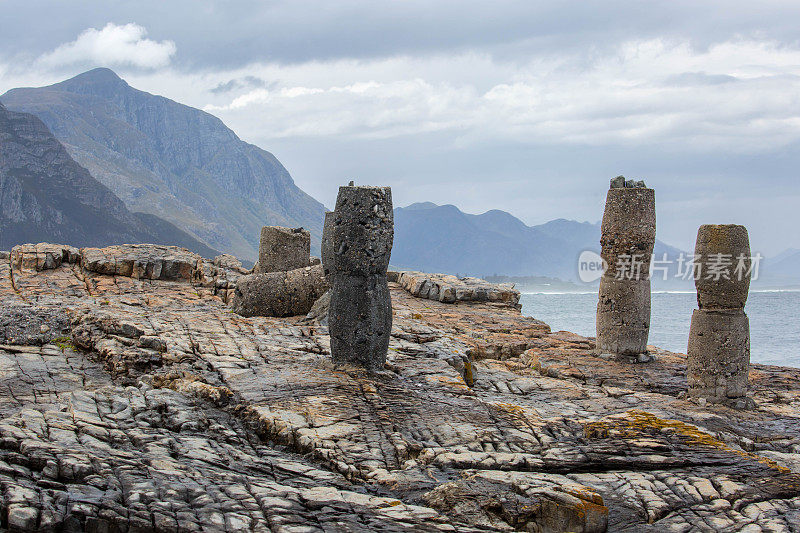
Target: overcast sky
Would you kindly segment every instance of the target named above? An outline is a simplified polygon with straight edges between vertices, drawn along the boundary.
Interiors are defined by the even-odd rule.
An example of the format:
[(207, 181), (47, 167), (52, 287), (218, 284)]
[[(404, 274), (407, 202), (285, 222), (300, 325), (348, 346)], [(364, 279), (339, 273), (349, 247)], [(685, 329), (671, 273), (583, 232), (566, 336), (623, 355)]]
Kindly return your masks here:
[(290, 171), (298, 185), (328, 206), (334, 205), (337, 187), (350, 179), (366, 184), (392, 185), (396, 207), (419, 201), (454, 204), (470, 213), (503, 208), (531, 225), (559, 218), (599, 221), (609, 178), (619, 174), (643, 180), (656, 189), (659, 239), (690, 250), (700, 223), (740, 223), (749, 226), (752, 250), (771, 255), (800, 242), (800, 2), (620, 2), (393, 1), (251, 2), (143, 1), (1, 1), (0, 94), (13, 87), (48, 85), (97, 66), (111, 67), (133, 86), (214, 113), (245, 140), (273, 152)]

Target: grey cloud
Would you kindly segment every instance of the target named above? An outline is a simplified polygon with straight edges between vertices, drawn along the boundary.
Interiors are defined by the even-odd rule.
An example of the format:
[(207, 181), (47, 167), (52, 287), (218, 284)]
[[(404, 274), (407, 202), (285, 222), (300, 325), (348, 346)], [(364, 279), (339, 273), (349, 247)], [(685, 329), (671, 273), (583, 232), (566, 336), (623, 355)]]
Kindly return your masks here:
[[(152, 40), (172, 39), (178, 44), (178, 62), (186, 68), (217, 66), (235, 67), (254, 61), (296, 62), (347, 57), (361, 58), (405, 54), (447, 52), (482, 49), (508, 60), (522, 59), (532, 52), (596, 49), (608, 49), (627, 39), (661, 37), (688, 39), (698, 48), (737, 36), (763, 35), (782, 42), (796, 42), (798, 35), (796, 21), (800, 16), (800, 5), (783, 2), (764, 2), (734, 5), (729, 2), (646, 2), (614, 0), (603, 2), (555, 2), (451, 0), (410, 0), (402, 2), (336, 1), (262, 1), (212, 2), (144, 0), (135, 3), (94, 0), (77, 3), (49, 0), (33, 3), (11, 0), (4, 10), (4, 31), (0, 51), (7, 56), (30, 51), (41, 53), (71, 39), (88, 27), (101, 27), (108, 22), (120, 24), (133, 21), (148, 28)], [(37, 31), (30, 31), (33, 19)]]
[(277, 84), (274, 81), (270, 83), (265, 80), (255, 76), (244, 76), (246, 77), (236, 78), (220, 83), (216, 86), (210, 89), (211, 93), (219, 95), (238, 90), (257, 88), (268, 88)]
[(210, 92), (216, 94), (223, 94), (235, 90), (242, 88), (243, 85), (237, 79), (233, 79), (226, 82), (218, 84), (218, 85), (210, 89)]
[(704, 72), (687, 72), (667, 77), (665, 81), (667, 85), (683, 87), (706, 85), (718, 85), (740, 81), (737, 77), (728, 75), (711, 75)]

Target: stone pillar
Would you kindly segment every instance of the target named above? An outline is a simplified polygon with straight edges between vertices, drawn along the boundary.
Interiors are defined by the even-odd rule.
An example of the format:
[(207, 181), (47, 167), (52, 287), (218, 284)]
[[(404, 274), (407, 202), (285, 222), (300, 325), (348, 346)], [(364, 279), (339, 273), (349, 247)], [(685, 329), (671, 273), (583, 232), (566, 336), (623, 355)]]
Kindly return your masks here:
[(285, 271), (306, 267), (310, 265), (310, 233), (302, 228), (288, 228), (277, 226), (264, 226), (261, 231), (259, 251), (259, 258), (253, 273), (263, 273)]
[(372, 370), (381, 369), (385, 363), (392, 323), (392, 308), (386, 274), (393, 242), (393, 215), (390, 187), (355, 186), (351, 185), (339, 187), (332, 228), (333, 272), (330, 307), (328, 318), (333, 362), (359, 365)]
[(688, 395), (717, 403), (724, 403), (736, 407), (748, 406), (747, 395), (750, 354), (749, 321), (743, 309), (747, 300), (750, 280), (750, 250), (747, 229), (740, 225), (704, 225), (699, 228), (695, 251), (696, 285), (699, 310), (695, 310), (692, 317), (687, 352), (687, 369)]
[(333, 255), (334, 257), (333, 246), (333, 238), (332, 234), (335, 221), (334, 218), (335, 213), (331, 211), (325, 212), (325, 214), (321, 246), (321, 260), (325, 276), (330, 277), (333, 271), (334, 266)]
[(274, 316), (279, 317), (303, 315), (309, 312), (317, 300), (325, 294), (329, 287), (328, 283), (323, 274), (321, 264), (285, 271), (255, 274), (239, 277), (231, 301), (232, 311), (243, 316)]
[(649, 268), (655, 240), (655, 199), (654, 190), (646, 187), (643, 181), (624, 180), (621, 176), (611, 180), (611, 187), (608, 192), (601, 230), (601, 255), (607, 267), (600, 281), (596, 323), (596, 344), (599, 351), (632, 357), (639, 361), (649, 360), (646, 355), (650, 318), (650, 285)]

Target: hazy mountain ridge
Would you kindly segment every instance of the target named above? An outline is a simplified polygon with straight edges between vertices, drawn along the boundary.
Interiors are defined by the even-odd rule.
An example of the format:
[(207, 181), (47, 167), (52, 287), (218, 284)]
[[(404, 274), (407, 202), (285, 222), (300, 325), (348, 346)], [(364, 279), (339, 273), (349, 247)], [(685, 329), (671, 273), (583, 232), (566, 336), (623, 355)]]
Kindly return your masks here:
[[(395, 209), (395, 240), (391, 261), (394, 267), (431, 271), (486, 276), (496, 274), (512, 276), (544, 276), (569, 280), (577, 279), (577, 259), (583, 250), (599, 251), (600, 224), (559, 219), (535, 226), (528, 226), (508, 212), (494, 210), (478, 215), (464, 213), (451, 204), (441, 206), (428, 202)], [(658, 257), (665, 252), (672, 258), (681, 253), (678, 249), (657, 241), (655, 251)]]
[(102, 246), (118, 243), (141, 243), (172, 244), (186, 247), (207, 257), (214, 257), (218, 252), (156, 216), (130, 212), (113, 192), (93, 178), (87, 170), (76, 163), (40, 119), (31, 114), (11, 112), (0, 103), (0, 248), (5, 249), (26, 242), (58, 242), (78, 246)]
[(48, 87), (13, 89), (1, 97), (9, 109), (33, 113), (44, 121), (77, 162), (86, 167), (94, 177), (115, 192), (131, 210), (160, 216), (216, 248), (250, 260), (256, 257), (260, 228), (264, 225), (302, 226), (310, 230), (316, 246), (320, 240), (324, 206), (298, 188), (287, 171), (272, 154), (241, 140), (217, 118), (212, 115), (165, 98), (134, 89), (108, 69), (96, 69)]
[(763, 259), (759, 267), (759, 283), (764, 285), (777, 286), (795, 286), (800, 284), (800, 249), (790, 248), (775, 256)]

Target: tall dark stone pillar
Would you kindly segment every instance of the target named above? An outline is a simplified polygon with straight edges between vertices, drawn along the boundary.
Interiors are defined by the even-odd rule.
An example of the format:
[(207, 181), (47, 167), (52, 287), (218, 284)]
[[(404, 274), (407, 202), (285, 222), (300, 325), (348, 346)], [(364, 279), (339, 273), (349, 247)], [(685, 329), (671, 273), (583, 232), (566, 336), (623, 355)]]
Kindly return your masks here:
[(744, 311), (750, 285), (750, 250), (748, 233), (743, 225), (704, 225), (699, 228), (695, 251), (695, 262), (697, 273), (695, 281), (699, 308), (693, 312), (687, 351), (687, 367), (688, 395), (717, 403), (725, 403), (737, 407), (748, 406), (747, 395), (750, 354), (749, 320)]
[(330, 307), (328, 317), (333, 362), (353, 364), (374, 370), (383, 368), (387, 354), (392, 322), (392, 309), (386, 274), (393, 242), (393, 214), (390, 187), (355, 186), (340, 186), (334, 213), (332, 230), (333, 270)]
[(655, 190), (647, 188), (642, 181), (632, 181), (619, 177), (612, 180), (608, 193), (601, 229), (601, 256), (608, 266), (600, 281), (596, 323), (596, 342), (598, 350), (625, 356), (639, 356), (647, 351), (650, 317), (650, 285), (649, 268), (655, 240)]

